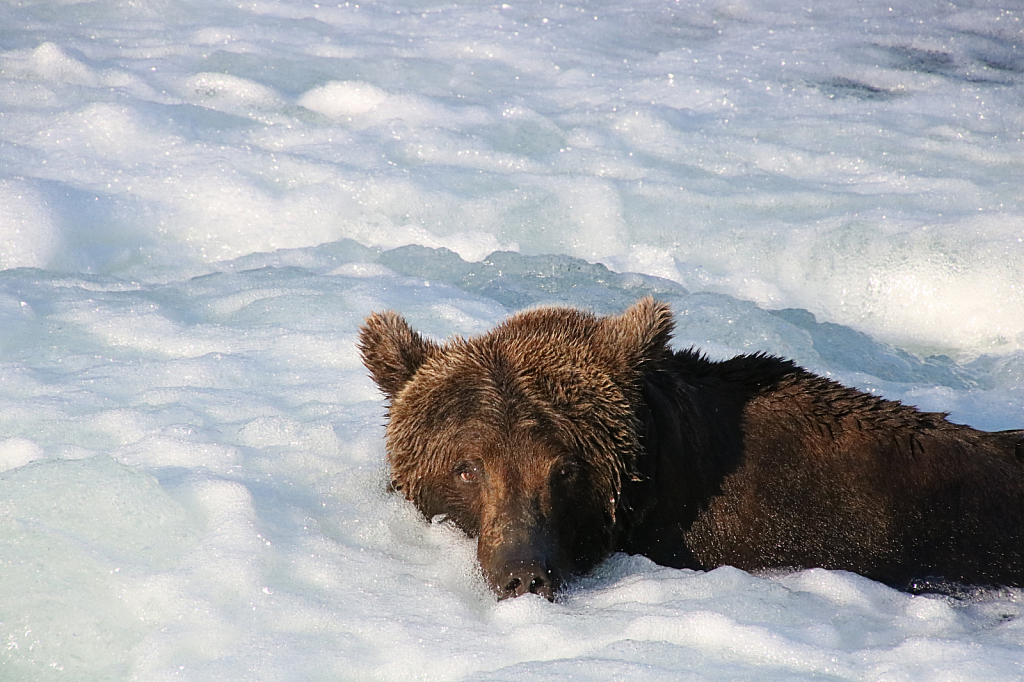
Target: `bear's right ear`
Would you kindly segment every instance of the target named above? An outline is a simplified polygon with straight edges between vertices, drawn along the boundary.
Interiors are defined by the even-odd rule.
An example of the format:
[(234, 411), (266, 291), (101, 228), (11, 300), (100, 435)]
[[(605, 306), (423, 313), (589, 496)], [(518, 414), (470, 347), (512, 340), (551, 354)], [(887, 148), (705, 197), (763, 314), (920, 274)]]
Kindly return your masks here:
[(662, 360), (670, 354), (669, 344), (674, 326), (672, 314), (668, 305), (648, 296), (634, 304), (619, 316), (602, 318), (602, 323), (610, 335), (611, 345), (624, 359), (627, 367), (638, 369), (649, 362)]
[(358, 345), (365, 366), (369, 369), (372, 378), (389, 399), (393, 400), (420, 367), (438, 347), (433, 342), (423, 339), (399, 314), (389, 311), (382, 313), (372, 313), (365, 321), (360, 330)]

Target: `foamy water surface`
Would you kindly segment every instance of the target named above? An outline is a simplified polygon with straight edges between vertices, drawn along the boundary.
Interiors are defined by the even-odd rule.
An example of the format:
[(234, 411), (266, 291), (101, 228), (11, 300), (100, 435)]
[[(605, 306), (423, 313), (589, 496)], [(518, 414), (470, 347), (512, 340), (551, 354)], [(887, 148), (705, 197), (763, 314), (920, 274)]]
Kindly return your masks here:
[(0, 680), (1016, 680), (1024, 676), (1024, 596), (1020, 590), (984, 592), (962, 600), (903, 594), (851, 574), (818, 570), (757, 577), (728, 567), (707, 573), (664, 569), (640, 557), (614, 556), (553, 604), (531, 597), (496, 604), (477, 573), (473, 545), (446, 526), (428, 524), (385, 489), (382, 401), (353, 347), (359, 323), (371, 310), (396, 309), (433, 338), (482, 332), (519, 307), (560, 302), (614, 313), (646, 293), (670, 301), (677, 316), (677, 347), (697, 345), (716, 358), (758, 350), (789, 356), (821, 374), (991, 430), (1024, 427), (1024, 13), (992, 3), (711, 2), (441, 3), (384, 0), (362, 3), (37, 0), (0, 6)]

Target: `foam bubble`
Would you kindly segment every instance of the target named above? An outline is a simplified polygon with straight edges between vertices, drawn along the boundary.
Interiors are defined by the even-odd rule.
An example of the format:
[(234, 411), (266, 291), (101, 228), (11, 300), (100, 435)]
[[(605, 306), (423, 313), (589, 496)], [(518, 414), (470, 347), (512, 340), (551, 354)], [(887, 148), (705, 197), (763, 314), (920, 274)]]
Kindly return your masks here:
[(34, 49), (26, 61), (26, 67), (36, 75), (50, 80), (88, 86), (94, 86), (98, 84), (98, 80), (93, 70), (81, 62), (71, 57), (58, 45), (52, 42), (44, 42)]
[(57, 218), (45, 197), (28, 182), (0, 178), (0, 269), (19, 267), (46, 267), (62, 243)]
[(326, 454), (338, 453), (340, 449), (340, 443), (337, 436), (331, 427), (326, 424), (305, 425), (293, 419), (281, 418), (260, 418), (243, 426), (238, 433), (239, 442), (252, 447), (263, 447), (284, 446), (299, 447)]
[(356, 81), (334, 81), (306, 92), (298, 99), (298, 104), (311, 110), (332, 118), (356, 116), (367, 113), (383, 104), (389, 97), (388, 93), (368, 83)]
[(282, 100), (273, 89), (253, 81), (228, 74), (203, 72), (189, 77), (183, 81), (181, 91), (190, 100), (205, 107), (232, 112), (246, 112), (250, 110), (267, 110), (282, 107)]
[(0, 472), (19, 467), (35, 460), (44, 458), (44, 452), (41, 446), (29, 439), (20, 437), (12, 437), (0, 442)]

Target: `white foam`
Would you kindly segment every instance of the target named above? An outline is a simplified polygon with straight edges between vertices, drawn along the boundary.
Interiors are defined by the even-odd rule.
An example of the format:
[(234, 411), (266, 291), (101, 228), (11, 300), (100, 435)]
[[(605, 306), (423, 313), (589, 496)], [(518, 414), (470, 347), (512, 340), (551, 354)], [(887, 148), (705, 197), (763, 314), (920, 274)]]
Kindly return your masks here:
[(247, 113), (252, 111), (267, 110), (281, 107), (283, 102), (274, 90), (250, 80), (222, 73), (199, 73), (185, 79), (181, 86), (181, 92), (186, 99), (202, 106), (222, 111)]
[(138, 577), (174, 565), (195, 542), (191, 526), (181, 507), (171, 500), (152, 477), (120, 466), (102, 457), (89, 460), (35, 463), (0, 475), (5, 510), (0, 528), (7, 550), (16, 552), (20, 560), (3, 564), (5, 638), (8, 643), (4, 660), (11, 679), (60, 679), (68, 676), (119, 675), (127, 671), (131, 648), (156, 627), (157, 622), (121, 599), (123, 589)]
[(388, 93), (370, 84), (356, 81), (335, 81), (313, 89), (303, 94), (298, 100), (298, 104), (312, 110), (332, 118), (350, 117), (368, 113), (383, 104), (389, 97)]
[[(679, 348), (696, 344), (716, 358), (760, 350), (792, 357), (824, 374), (990, 430), (1024, 426), (1024, 242), (1019, 182), (1022, 113), (1019, 11), (943, 4), (740, 2), (448, 5), (260, 1), (238, 5), (203, 3), (42, 0), (5, 6), (0, 63), (0, 663), (6, 679), (407, 679), (551, 680), (1017, 679), (1024, 636), (1020, 589), (960, 602), (907, 595), (851, 574), (819, 570), (759, 577), (729, 567), (705, 573), (659, 567), (640, 557), (613, 556), (551, 604), (535, 598), (495, 603), (477, 569), (474, 543), (444, 523), (428, 523), (388, 488), (383, 437), (386, 404), (358, 360), (357, 326), (370, 310), (396, 309), (432, 339), (480, 333), (522, 304), (559, 301), (610, 311), (651, 290), (673, 301)], [(696, 293), (568, 260), (557, 267), (511, 258), (474, 271), (441, 252), (379, 258), (380, 250), (409, 245), (448, 249), (473, 262), (499, 250), (572, 255), (676, 281)], [(907, 350), (953, 356), (923, 361)]]
[(24, 62), (24, 68), (31, 73), (44, 79), (78, 85), (93, 86), (98, 85), (98, 80), (93, 70), (78, 60), (71, 57), (58, 45), (52, 42), (44, 42), (33, 50)]
[(29, 183), (21, 180), (0, 179), (0, 268), (5, 269), (19, 267), (46, 267), (61, 244), (59, 227), (54, 214), (45, 198)]
[(31, 440), (21, 437), (12, 437), (0, 442), (0, 472), (16, 468), (45, 457), (43, 448)]

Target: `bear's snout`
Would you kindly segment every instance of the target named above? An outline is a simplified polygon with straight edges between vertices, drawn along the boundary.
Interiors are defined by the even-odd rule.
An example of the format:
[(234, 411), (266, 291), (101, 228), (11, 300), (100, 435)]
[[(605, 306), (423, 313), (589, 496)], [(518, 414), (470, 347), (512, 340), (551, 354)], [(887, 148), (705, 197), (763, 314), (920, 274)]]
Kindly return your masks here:
[(553, 602), (557, 585), (552, 571), (540, 560), (512, 560), (496, 571), (489, 578), (492, 588), (500, 599), (521, 596), (527, 594), (537, 594)]
[(527, 594), (536, 594), (552, 601), (562, 582), (562, 572), (555, 561), (554, 540), (543, 523), (534, 519), (534, 523), (511, 528), (506, 526), (498, 533), (484, 533), (478, 541), (478, 559), (483, 573), (490, 587), (500, 600)]

